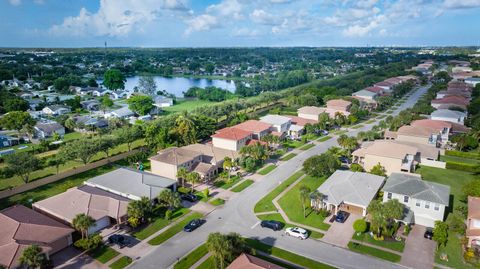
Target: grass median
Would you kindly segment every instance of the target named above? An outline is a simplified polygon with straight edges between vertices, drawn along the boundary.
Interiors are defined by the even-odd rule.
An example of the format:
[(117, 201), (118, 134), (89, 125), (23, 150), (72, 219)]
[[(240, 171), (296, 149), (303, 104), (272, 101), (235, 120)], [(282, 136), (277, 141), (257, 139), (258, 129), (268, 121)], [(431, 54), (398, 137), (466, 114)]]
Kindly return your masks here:
[(272, 165), (269, 165), (259, 171), (258, 170), (258, 174), (262, 175), (266, 175), (276, 168), (276, 165), (270, 164)]
[(349, 242), (348, 244), (348, 248), (353, 251), (359, 253), (368, 255), (372, 256), (392, 262), (399, 262), (401, 258), (401, 256), (393, 253), (381, 250), (377, 248), (371, 247), (365, 245), (359, 244), (353, 242)]
[(277, 211), (276, 207), (275, 206), (272, 202), (272, 200), (288, 187), (301, 177), (305, 173), (302, 171), (298, 171), (292, 175), (287, 179), (284, 181), (272, 191), (265, 196), (255, 205), (254, 212), (256, 213), (273, 211)]
[(287, 161), (295, 157), (297, 155), (294, 153), (290, 153), (286, 155), (281, 158), (280, 157), (280, 161)]
[(332, 138), (331, 136), (325, 136), (323, 137), (322, 137), (316, 141), (320, 142), (324, 142)]
[(127, 256), (124, 256), (122, 257), (116, 261), (112, 263), (109, 267), (112, 269), (122, 269), (128, 266), (128, 265), (132, 263), (132, 259), (131, 258)]
[(137, 231), (133, 233), (133, 236), (140, 240), (143, 240), (150, 236), (156, 232), (162, 229), (175, 220), (190, 212), (190, 210), (186, 208), (182, 208), (173, 212), (172, 219), (170, 220), (166, 220), (163, 215), (160, 215), (153, 220), (154, 221), (144, 228)]
[(89, 254), (92, 258), (96, 259), (99, 262), (103, 264), (107, 263), (109, 261), (118, 255), (119, 255), (119, 252), (105, 245), (101, 245), (95, 249), (90, 251)]
[(240, 192), (247, 188), (248, 187), (252, 184), (254, 183), (254, 181), (249, 179), (247, 179), (245, 180), (230, 190), (233, 192)]
[(175, 235), (183, 230), (184, 226), (186, 226), (191, 220), (201, 218), (203, 215), (199, 213), (195, 212), (188, 216), (186, 218), (179, 222), (175, 224), (171, 227), (159, 235), (148, 241), (149, 245), (159, 245), (166, 241)]
[(208, 250), (206, 244), (202, 244), (181, 259), (174, 265), (174, 269), (188, 269), (192, 266), (208, 253)]
[(314, 144), (307, 144), (299, 148), (301, 150), (307, 150), (315, 146)]

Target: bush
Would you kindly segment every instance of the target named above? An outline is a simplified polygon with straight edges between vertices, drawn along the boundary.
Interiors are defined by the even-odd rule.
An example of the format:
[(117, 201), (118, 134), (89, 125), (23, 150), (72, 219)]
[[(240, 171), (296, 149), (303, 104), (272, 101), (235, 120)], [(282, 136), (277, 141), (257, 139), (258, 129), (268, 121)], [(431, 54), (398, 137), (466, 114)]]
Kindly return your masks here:
[(445, 155), (449, 156), (462, 157), (462, 158), (475, 159), (480, 160), (480, 154), (468, 152), (464, 152), (451, 150), (446, 150), (445, 153)]
[(205, 188), (203, 191), (203, 195), (207, 198), (209, 197), (210, 191), (209, 193), (209, 188)]
[(410, 225), (405, 225), (404, 228), (403, 235), (408, 236), (411, 230), (411, 229)]
[(367, 224), (365, 220), (363, 219), (358, 219), (353, 223), (353, 227), (356, 233), (362, 233), (366, 231), (367, 229)]
[(322, 208), (318, 210), (317, 214), (323, 218), (325, 218), (330, 214), (328, 210), (323, 208)]
[(172, 217), (173, 212), (170, 210), (166, 210), (165, 215), (165, 220), (170, 220)]
[(470, 164), (454, 162), (447, 162), (446, 164), (446, 168), (449, 169), (457, 170), (475, 173), (480, 171), (480, 165), (476, 164)]
[(74, 244), (75, 247), (85, 250), (89, 250), (94, 249), (101, 245), (102, 243), (102, 238), (98, 233), (90, 236), (89, 237), (77, 240)]
[(183, 193), (186, 194), (191, 192), (191, 189), (190, 188), (182, 187), (178, 187), (177, 190), (179, 193)]
[(350, 169), (351, 171), (356, 172), (363, 172), (364, 170), (362, 166), (358, 164), (354, 163), (352, 165), (351, 163)]

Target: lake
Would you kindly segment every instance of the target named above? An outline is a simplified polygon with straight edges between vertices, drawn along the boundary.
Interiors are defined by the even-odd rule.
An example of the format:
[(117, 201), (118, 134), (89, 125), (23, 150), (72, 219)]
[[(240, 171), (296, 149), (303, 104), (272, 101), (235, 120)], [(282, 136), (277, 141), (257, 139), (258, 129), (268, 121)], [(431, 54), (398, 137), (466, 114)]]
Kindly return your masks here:
[[(199, 87), (204, 88), (210, 86), (214, 86), (220, 88), (225, 89), (231, 92), (234, 92), (236, 88), (233, 80), (227, 80), (207, 79), (203, 78), (199, 79), (195, 78), (177, 77), (171, 77), (153, 76), (157, 86), (157, 90), (164, 90), (168, 92), (173, 94), (178, 97), (183, 97), (183, 92), (186, 92), (189, 88), (194, 87)], [(125, 91), (133, 91), (134, 87), (138, 86), (139, 76), (132, 77), (128, 77), (125, 86)]]

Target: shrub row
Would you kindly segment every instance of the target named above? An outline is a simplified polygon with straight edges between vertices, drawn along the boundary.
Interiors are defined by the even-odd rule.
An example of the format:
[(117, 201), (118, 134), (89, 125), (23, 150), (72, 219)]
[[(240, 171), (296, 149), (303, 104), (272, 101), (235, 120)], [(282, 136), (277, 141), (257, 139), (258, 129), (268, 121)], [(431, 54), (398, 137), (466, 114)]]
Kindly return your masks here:
[(450, 156), (460, 157), (464, 158), (475, 159), (480, 160), (480, 154), (468, 152), (464, 152), (451, 150), (446, 150), (445, 153), (445, 155)]
[(477, 173), (475, 172), (480, 172), (480, 165), (476, 164), (470, 164), (454, 162), (447, 162), (446, 164), (446, 168), (448, 169), (459, 170), (463, 171)]

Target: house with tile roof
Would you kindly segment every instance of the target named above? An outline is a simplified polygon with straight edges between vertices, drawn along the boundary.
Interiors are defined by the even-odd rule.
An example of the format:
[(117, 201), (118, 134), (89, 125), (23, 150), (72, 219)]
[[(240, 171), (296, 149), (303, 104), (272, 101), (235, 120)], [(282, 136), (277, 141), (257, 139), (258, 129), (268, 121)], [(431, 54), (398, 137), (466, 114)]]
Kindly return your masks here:
[(367, 89), (363, 89), (356, 92), (352, 93), (352, 97), (360, 101), (360, 104), (362, 108), (367, 109), (372, 109), (376, 108), (377, 104), (376, 98), (377, 99), (379, 95), (379, 94), (373, 91), (365, 90)]
[(354, 172), (346, 170), (336, 170), (317, 190), (324, 196), (320, 204), (314, 200), (310, 201), (313, 207), (319, 207), (328, 210), (334, 214), (335, 214), (340, 210), (349, 212), (361, 216), (366, 216), (367, 212), (367, 208), (370, 203), (375, 197), (382, 186), (385, 179), (384, 177), (362, 172)]
[(285, 269), (285, 268), (254, 256), (244, 253), (243, 253), (234, 260), (230, 264), (227, 268), (228, 269)]
[(458, 96), (448, 96), (439, 99), (435, 99), (431, 101), (431, 106), (437, 109), (449, 109), (455, 107), (461, 108), (465, 110), (469, 104), (470, 103), (468, 99), (464, 97)]
[(216, 147), (225, 149), (229, 150), (238, 151), (244, 146), (245, 146), (247, 142), (253, 138), (253, 132), (233, 127), (228, 127), (217, 131), (215, 134), (211, 135), (212, 140), (212, 144)]
[(443, 221), (445, 216), (445, 208), (449, 206), (450, 192), (450, 186), (422, 180), (421, 175), (400, 173), (392, 173), (387, 179), (385, 184), (382, 189), (384, 193), (383, 198), (383, 203), (393, 198), (405, 205), (404, 215), (401, 221), (407, 224), (414, 224), (429, 227), (434, 227), (435, 221)]
[(24, 249), (33, 244), (38, 245), (42, 250), (48, 260), (51, 255), (71, 245), (73, 229), (53, 219), (32, 210), (22, 205), (16, 205), (0, 211), (0, 266), (7, 268), (20, 268), (20, 259)]
[(95, 224), (89, 228), (88, 233), (91, 234), (99, 231), (113, 224), (119, 224), (127, 221), (127, 207), (130, 200), (126, 198), (104, 190), (87, 185), (72, 188), (64, 192), (46, 199), (33, 203), (32, 207), (34, 210), (68, 225), (73, 225), (73, 219), (79, 214), (85, 214), (91, 217), (95, 220)]
[[(261, 140), (261, 138), (269, 133), (273, 125), (269, 123), (264, 122), (257, 120), (248, 120), (246, 121), (241, 123), (234, 126), (232, 127), (239, 129), (249, 132), (252, 132), (252, 138), (257, 140)], [(223, 129), (216, 131), (221, 133)]]
[(466, 222), (467, 226), (465, 234), (468, 240), (467, 247), (473, 247), (478, 249), (480, 246), (480, 197), (476, 197), (468, 196), (468, 205), (467, 220)]

